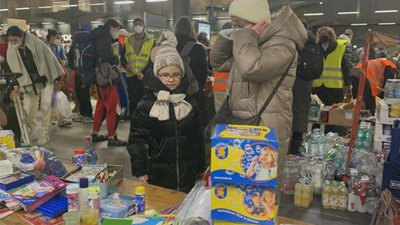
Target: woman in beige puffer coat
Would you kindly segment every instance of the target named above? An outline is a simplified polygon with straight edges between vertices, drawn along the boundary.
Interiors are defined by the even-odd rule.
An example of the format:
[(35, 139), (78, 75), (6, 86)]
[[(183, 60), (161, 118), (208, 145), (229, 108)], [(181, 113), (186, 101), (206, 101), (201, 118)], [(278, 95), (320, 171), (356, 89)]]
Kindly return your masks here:
[[(211, 52), (211, 63), (214, 69), (221, 71), (230, 71), (230, 75), (227, 92), (229, 96), (229, 102), (233, 115), (242, 118), (248, 118), (256, 115), (267, 99), (283, 74), (287, 69), (292, 61), (291, 67), (283, 83), (262, 116), (260, 125), (274, 128), (279, 140), (278, 171), (278, 184), (277, 191), (280, 187), (280, 179), (283, 169), (290, 141), (292, 121), (292, 88), (295, 78), (297, 63), (297, 49), (302, 48), (307, 39), (307, 32), (301, 22), (290, 7), (286, 6), (271, 16), (271, 22), (260, 35), (253, 29), (243, 28), (232, 30), (225, 30), (221, 31), (216, 40)], [(279, 200), (279, 190), (275, 199)]]

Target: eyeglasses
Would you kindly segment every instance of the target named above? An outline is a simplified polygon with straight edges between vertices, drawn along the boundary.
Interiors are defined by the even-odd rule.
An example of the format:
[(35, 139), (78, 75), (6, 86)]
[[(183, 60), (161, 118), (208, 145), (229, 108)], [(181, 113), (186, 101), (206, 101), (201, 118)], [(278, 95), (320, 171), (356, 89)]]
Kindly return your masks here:
[(182, 74), (180, 73), (175, 73), (171, 74), (167, 73), (161, 73), (160, 75), (159, 73), (159, 77), (165, 80), (169, 80), (172, 78), (174, 79), (172, 80), (176, 80), (182, 77)]

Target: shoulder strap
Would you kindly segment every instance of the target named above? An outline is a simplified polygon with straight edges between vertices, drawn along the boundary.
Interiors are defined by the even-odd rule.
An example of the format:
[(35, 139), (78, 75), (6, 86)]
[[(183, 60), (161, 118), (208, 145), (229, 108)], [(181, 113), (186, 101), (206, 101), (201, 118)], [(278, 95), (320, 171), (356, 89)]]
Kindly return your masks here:
[(274, 96), (278, 90), (280, 86), (281, 86), (289, 71), (293, 63), (296, 56), (296, 54), (295, 53), (288, 67), (285, 72), (286, 73), (283, 73), (280, 79), (276, 85), (268, 98), (257, 115), (260, 117), (266, 109), (269, 104), (272, 100)]
[(183, 58), (188, 57), (190, 53), (193, 48), (197, 43), (193, 41), (191, 41), (187, 43), (184, 47), (180, 54), (181, 57)]

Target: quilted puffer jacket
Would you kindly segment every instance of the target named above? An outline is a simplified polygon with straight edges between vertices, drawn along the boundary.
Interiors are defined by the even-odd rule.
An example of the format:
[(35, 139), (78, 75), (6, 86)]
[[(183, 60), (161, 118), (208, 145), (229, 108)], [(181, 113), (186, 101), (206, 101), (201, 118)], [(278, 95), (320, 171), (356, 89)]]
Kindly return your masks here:
[[(166, 121), (160, 121), (156, 118), (152, 118), (148, 115), (158, 97), (151, 93), (142, 98), (132, 116), (128, 147), (127, 148), (131, 158), (132, 174), (137, 177), (144, 175), (149, 175), (149, 183), (155, 185), (184, 192), (189, 192), (195, 184), (195, 175), (204, 172), (205, 166), (205, 156), (200, 114), (200, 110), (194, 99), (190, 96), (186, 96), (185, 100), (192, 105), (193, 109), (187, 117), (180, 121), (176, 120), (172, 104), (170, 104), (170, 119)], [(154, 87), (153, 91), (168, 90), (158, 79), (154, 78), (152, 83)], [(188, 87), (185, 77), (179, 88), (170, 94), (184, 93), (184, 86)]]

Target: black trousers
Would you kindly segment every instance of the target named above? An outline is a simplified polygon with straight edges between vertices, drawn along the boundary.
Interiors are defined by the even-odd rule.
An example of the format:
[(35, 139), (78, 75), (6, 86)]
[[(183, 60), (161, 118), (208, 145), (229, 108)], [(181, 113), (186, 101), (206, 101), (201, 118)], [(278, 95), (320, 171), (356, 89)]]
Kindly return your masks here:
[(291, 142), (290, 147), (291, 145), (289, 153), (295, 155), (298, 153), (299, 148), (300, 148), (302, 143), (303, 133), (301, 132), (297, 132), (293, 131), (292, 136)]
[(79, 76), (80, 75), (76, 75), (75, 80), (75, 87), (77, 99), (79, 103), (80, 109), (80, 115), (91, 118), (93, 117), (93, 111), (90, 99), (90, 85), (87, 85), (83, 86), (83, 84)]
[(137, 106), (137, 105), (139, 102), (144, 96), (145, 95), (144, 90), (143, 81), (141, 81), (136, 77), (138, 76), (134, 76), (132, 77), (128, 77), (127, 80), (127, 86), (129, 98), (130, 106), (129, 104), (130, 115), (132, 115)]

